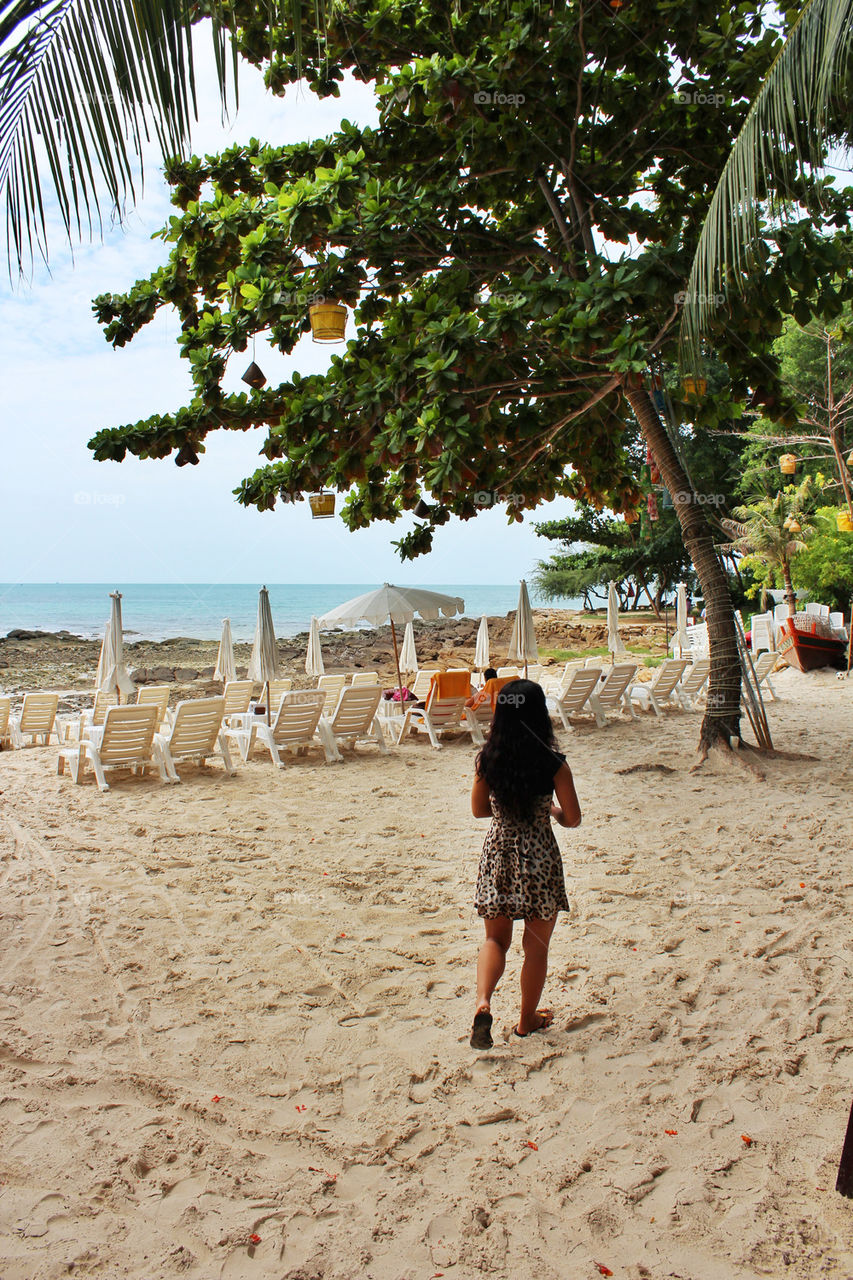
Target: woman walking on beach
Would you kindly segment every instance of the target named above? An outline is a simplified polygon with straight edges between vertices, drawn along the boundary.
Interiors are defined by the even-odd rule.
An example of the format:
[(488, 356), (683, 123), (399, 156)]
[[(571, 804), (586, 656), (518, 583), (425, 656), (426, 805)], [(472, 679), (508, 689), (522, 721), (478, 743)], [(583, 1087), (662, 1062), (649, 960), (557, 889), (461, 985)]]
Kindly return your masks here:
[(490, 999), (503, 973), (515, 920), (524, 920), (520, 1015), (514, 1032), (521, 1037), (550, 1026), (553, 1014), (537, 1008), (547, 974), (548, 950), (558, 911), (569, 909), (559, 848), (552, 830), (551, 819), (566, 827), (580, 826), (581, 812), (571, 772), (563, 755), (558, 752), (544, 693), (538, 683), (517, 679), (499, 690), (490, 736), (477, 759), (471, 800), (474, 817), (492, 817), (479, 866), (474, 906), (484, 921), (486, 937), (479, 951), (477, 970), (477, 1003), (470, 1044), (479, 1050), (492, 1047)]

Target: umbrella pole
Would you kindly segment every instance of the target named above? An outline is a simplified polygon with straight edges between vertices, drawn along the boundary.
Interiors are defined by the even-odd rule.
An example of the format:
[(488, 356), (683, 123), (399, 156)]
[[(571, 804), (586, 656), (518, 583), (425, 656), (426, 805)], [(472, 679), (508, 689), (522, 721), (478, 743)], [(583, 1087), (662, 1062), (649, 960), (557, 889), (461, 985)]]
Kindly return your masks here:
[(271, 722), (270, 717), (270, 682), (267, 680), (264, 687), (265, 697), (266, 719), (267, 726), (269, 726)]
[(398, 648), (396, 634), (393, 618), (392, 616), (390, 620), (392, 640), (394, 652), (396, 672), (397, 672), (399, 697), (401, 710), (403, 707), (402, 680), (400, 670)]

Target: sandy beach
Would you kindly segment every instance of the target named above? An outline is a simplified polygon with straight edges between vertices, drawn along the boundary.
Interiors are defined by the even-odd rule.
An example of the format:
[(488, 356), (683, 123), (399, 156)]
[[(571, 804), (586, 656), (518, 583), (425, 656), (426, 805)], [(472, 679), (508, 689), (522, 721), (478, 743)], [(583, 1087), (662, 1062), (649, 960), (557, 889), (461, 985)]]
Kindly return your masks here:
[(119, 774), (107, 795), (55, 775), (55, 747), (0, 755), (2, 1062), (0, 1272), (4, 1280), (56, 1280), (60, 1277), (319, 1280), (405, 1280), (614, 1276), (631, 1280), (846, 1276), (853, 1274), (853, 1209), (833, 1188), (853, 1087), (849, 1023), (852, 801), (849, 741), (853, 682), (783, 671), (768, 715), (780, 755), (758, 761), (758, 775), (718, 756), (693, 774), (699, 717), (680, 712), (561, 733), (585, 814), (579, 831), (559, 831), (573, 913), (557, 925), (546, 997), (556, 1016), (549, 1031), (521, 1040), (512, 1035), (520, 955), (514, 950), (495, 1000), (495, 1049), (479, 1055), (469, 1047), (474, 963), (482, 928), (469, 903), (486, 825), (469, 816), (473, 747), (460, 737), (437, 751), (414, 739), (384, 758), (371, 746), (330, 767), (315, 753), (277, 771), (258, 754), (229, 781), (218, 767), (181, 766), (181, 787)]

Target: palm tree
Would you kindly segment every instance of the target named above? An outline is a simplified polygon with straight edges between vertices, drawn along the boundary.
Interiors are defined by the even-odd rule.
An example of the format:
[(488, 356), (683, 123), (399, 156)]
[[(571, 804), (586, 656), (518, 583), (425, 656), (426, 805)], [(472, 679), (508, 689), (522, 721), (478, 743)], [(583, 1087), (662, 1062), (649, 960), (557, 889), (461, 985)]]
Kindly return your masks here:
[[(142, 146), (152, 127), (164, 157), (184, 151), (196, 108), (191, 36), (192, 0), (0, 0), (0, 193), (5, 189), (9, 266), (16, 258), (19, 273), (32, 256), (34, 247), (46, 258), (48, 217), (42, 186), (51, 186), (68, 239), (79, 238), (87, 222), (90, 235), (101, 218), (101, 202), (108, 198), (118, 218), (135, 198), (134, 175), (141, 175)], [(229, 38), (221, 23), (213, 21), (214, 58), (223, 104), (227, 106), (230, 64), (236, 76), (236, 53), (227, 58)]]
[(734, 509), (735, 520), (723, 519), (721, 522), (731, 541), (722, 548), (727, 552), (754, 557), (776, 577), (781, 577), (790, 616), (796, 612), (796, 598), (792, 578), (792, 562), (795, 556), (806, 547), (806, 540), (815, 529), (812, 520), (805, 510), (810, 493), (810, 481), (806, 480), (797, 490), (790, 489), (777, 493), (775, 498), (761, 498), (746, 506)]
[(782, 216), (798, 208), (805, 197), (801, 178), (823, 168), (829, 140), (850, 138), (848, 61), (853, 43), (853, 0), (808, 0), (769, 71), (749, 111), (718, 182), (700, 236), (687, 288), (681, 331), (685, 354), (695, 361), (702, 333), (715, 312), (715, 296), (728, 284), (741, 289), (750, 269), (760, 269), (761, 221), (765, 204), (771, 216)]

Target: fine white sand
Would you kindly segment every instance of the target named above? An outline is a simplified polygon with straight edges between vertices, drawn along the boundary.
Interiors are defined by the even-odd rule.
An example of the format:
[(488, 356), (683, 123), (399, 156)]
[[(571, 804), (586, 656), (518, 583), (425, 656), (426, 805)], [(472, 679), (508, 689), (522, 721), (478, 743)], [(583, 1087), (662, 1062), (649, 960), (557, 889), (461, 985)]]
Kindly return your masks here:
[(580, 830), (559, 833), (574, 912), (556, 927), (546, 999), (557, 1015), (547, 1034), (512, 1037), (520, 956), (515, 949), (494, 1004), (496, 1044), (488, 1054), (469, 1049), (474, 963), (483, 928), (469, 905), (485, 826), (469, 815), (473, 751), (466, 738), (433, 752), (424, 738), (383, 757), (371, 746), (333, 767), (314, 754), (277, 771), (259, 755), (231, 781), (218, 769), (183, 766), (180, 788), (123, 774), (106, 795), (55, 776), (55, 747), (0, 755), (2, 882), (0, 930), (0, 1274), (2, 1280), (117, 1279), (427, 1280), (432, 1276), (513, 1278), (682, 1277), (686, 1280), (853, 1275), (853, 1206), (833, 1189), (853, 1088), (850, 1015), (851, 817), (850, 715), (853, 681), (783, 672), (769, 715), (777, 747), (814, 759), (763, 759), (760, 778), (719, 756), (693, 774), (699, 717), (680, 713), (562, 734), (585, 813)]

